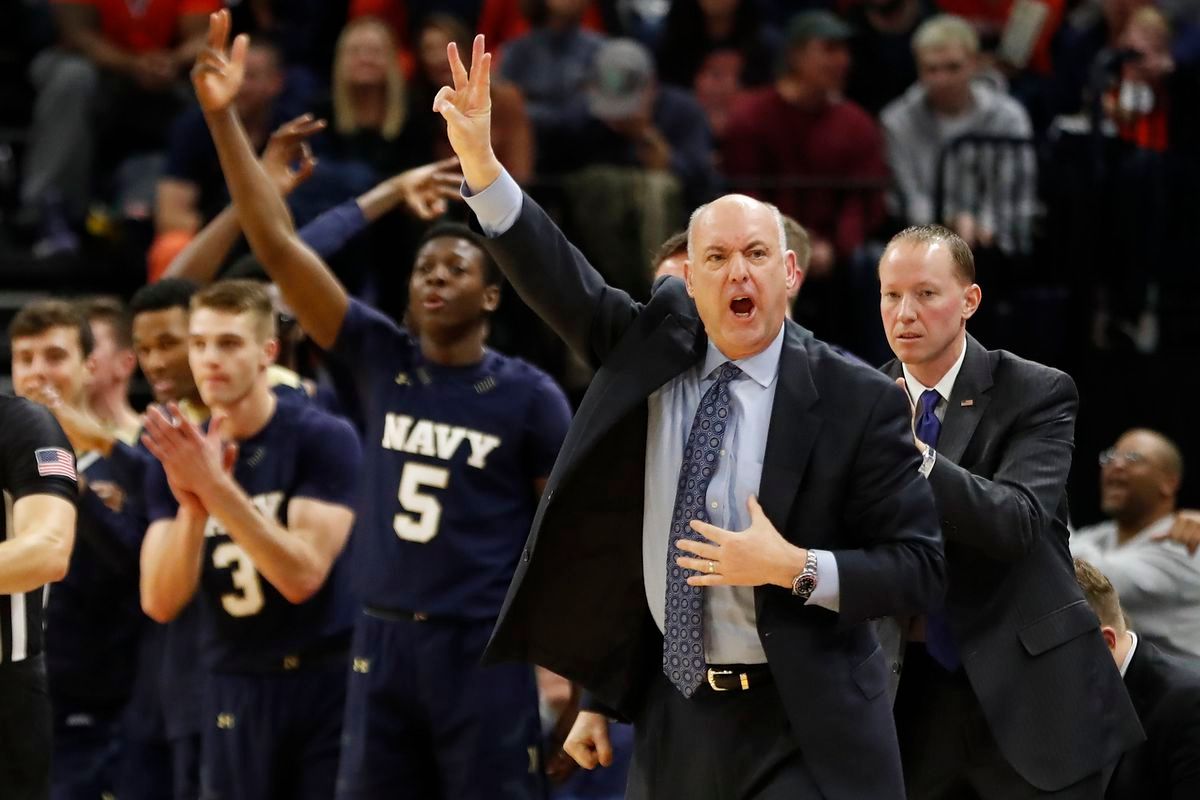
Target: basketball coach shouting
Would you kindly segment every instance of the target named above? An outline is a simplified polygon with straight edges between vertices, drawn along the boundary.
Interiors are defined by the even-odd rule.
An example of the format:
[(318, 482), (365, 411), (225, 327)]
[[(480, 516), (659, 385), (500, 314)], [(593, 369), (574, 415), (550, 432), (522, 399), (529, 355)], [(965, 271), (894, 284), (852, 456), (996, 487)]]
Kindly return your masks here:
[[(699, 209), (692, 222), (686, 280), (664, 279), (646, 306), (608, 285), (502, 168), (490, 148), (489, 55), (477, 37), (469, 76), (453, 44), (449, 50), (455, 86), (443, 88), (435, 99), (463, 168), (469, 202), (489, 238), (489, 249), (523, 299), (597, 370), (554, 467), (489, 651), (492, 658), (529, 659), (581, 683), (598, 702), (635, 722), (635, 751), (628, 792), (630, 798), (885, 800), (904, 797), (898, 746), (886, 688), (887, 665), (868, 619), (923, 608), (943, 595), (943, 557), (931, 493), (919, 474), (904, 396), (882, 375), (842, 358), (784, 316), (788, 289), (798, 278), (794, 253), (787, 251), (778, 210), (746, 197), (730, 195)], [(583, 713), (567, 750), (586, 767), (606, 759), (606, 720), (599, 713)]]
[(972, 253), (961, 237), (938, 225), (903, 230), (888, 244), (879, 266), (881, 317), (896, 359), (883, 369), (906, 388), (913, 404), (915, 445), (938, 504), (946, 546), (948, 581), (946, 599), (914, 627), (899, 685), (896, 714), (910, 800), (1016, 800), (1020, 798), (1099, 799), (1103, 794), (1104, 770), (1142, 737), (1135, 713), (1076, 580), (1068, 545), (1066, 485), (1072, 454), (1077, 392), (1069, 375), (1000, 351), (986, 351), (965, 329), (981, 300)]

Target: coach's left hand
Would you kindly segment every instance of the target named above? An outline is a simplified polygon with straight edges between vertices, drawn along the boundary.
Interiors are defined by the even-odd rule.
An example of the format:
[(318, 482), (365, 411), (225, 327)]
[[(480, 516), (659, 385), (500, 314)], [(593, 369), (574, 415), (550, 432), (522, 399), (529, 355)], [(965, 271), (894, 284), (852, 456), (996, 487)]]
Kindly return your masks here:
[(677, 557), (676, 564), (699, 573), (688, 578), (688, 584), (695, 586), (755, 586), (772, 584), (791, 589), (792, 579), (804, 569), (807, 551), (786, 541), (767, 518), (756, 498), (752, 495), (747, 502), (751, 520), (749, 528), (739, 532), (725, 530), (695, 519), (690, 523), (691, 529), (704, 536), (707, 541), (676, 540), (676, 546), (681, 550), (696, 555)]

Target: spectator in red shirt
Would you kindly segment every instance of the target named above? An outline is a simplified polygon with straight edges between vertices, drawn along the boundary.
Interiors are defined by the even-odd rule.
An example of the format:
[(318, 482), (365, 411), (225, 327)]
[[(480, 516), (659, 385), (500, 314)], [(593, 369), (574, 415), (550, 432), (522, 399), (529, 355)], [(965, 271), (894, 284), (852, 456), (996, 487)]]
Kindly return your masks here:
[(28, 217), (40, 218), (44, 226), (61, 213), (73, 218), (83, 217), (89, 202), (93, 163), (115, 164), (130, 154), (156, 150), (162, 147), (168, 124), (184, 100), (178, 82), (203, 46), (208, 14), (222, 7), (220, 0), (146, 0), (136, 4), (121, 0), (56, 0), (53, 4), (60, 35), (59, 45), (40, 54), (31, 65), (31, 78), (37, 93), (21, 196)]
[(873, 119), (858, 105), (841, 97), (851, 61), (847, 42), (853, 30), (829, 11), (809, 11), (798, 14), (789, 24), (784, 69), (773, 86), (746, 93), (735, 104), (723, 143), (723, 170), (733, 189), (771, 202), (806, 226), (812, 235), (811, 273), (816, 277), (828, 272), (836, 260), (849, 259), (883, 217), (883, 184), (888, 174), (881, 133)]

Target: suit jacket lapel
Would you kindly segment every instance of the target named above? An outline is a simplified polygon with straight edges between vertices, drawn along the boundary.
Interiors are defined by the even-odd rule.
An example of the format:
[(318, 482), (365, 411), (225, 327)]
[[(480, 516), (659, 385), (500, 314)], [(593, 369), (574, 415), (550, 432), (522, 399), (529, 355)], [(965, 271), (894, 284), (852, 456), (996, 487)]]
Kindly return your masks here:
[(812, 410), (819, 397), (810, 371), (807, 352), (803, 345), (804, 332), (799, 326), (788, 323), (780, 360), (778, 380), (768, 433), (759, 492), (759, 501), (771, 522), (782, 532), (787, 530), (787, 518), (804, 475), (809, 456), (822, 424), (822, 418)]
[(993, 384), (991, 363), (986, 350), (969, 334), (966, 340), (966, 353), (962, 367), (951, 392), (936, 449), (938, 454), (944, 456), (954, 463), (959, 463), (966, 448), (990, 401), (987, 393)]
[(572, 453), (585, 453), (638, 403), (645, 403), (650, 394), (667, 382), (695, 364), (706, 353), (707, 339), (697, 317), (667, 315), (653, 333), (645, 339), (630, 337), (623, 352), (613, 354), (595, 377), (571, 430), (580, 432), (580, 438), (570, 445)]
[[(949, 398), (937, 448), (938, 453), (955, 463), (959, 462), (990, 401), (990, 397), (986, 394), (993, 385), (991, 361), (985, 348), (968, 334), (966, 338), (966, 356)], [(902, 365), (898, 359), (893, 359), (880, 369), (892, 379), (903, 377)]]

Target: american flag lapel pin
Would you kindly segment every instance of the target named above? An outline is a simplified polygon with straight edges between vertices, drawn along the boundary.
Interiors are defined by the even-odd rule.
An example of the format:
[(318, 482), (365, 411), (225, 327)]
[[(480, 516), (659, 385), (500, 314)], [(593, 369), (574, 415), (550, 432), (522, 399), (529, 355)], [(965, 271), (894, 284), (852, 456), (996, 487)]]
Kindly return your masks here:
[(970, 407), (974, 406), (974, 399), (966, 399), (961, 401), (960, 407)]

